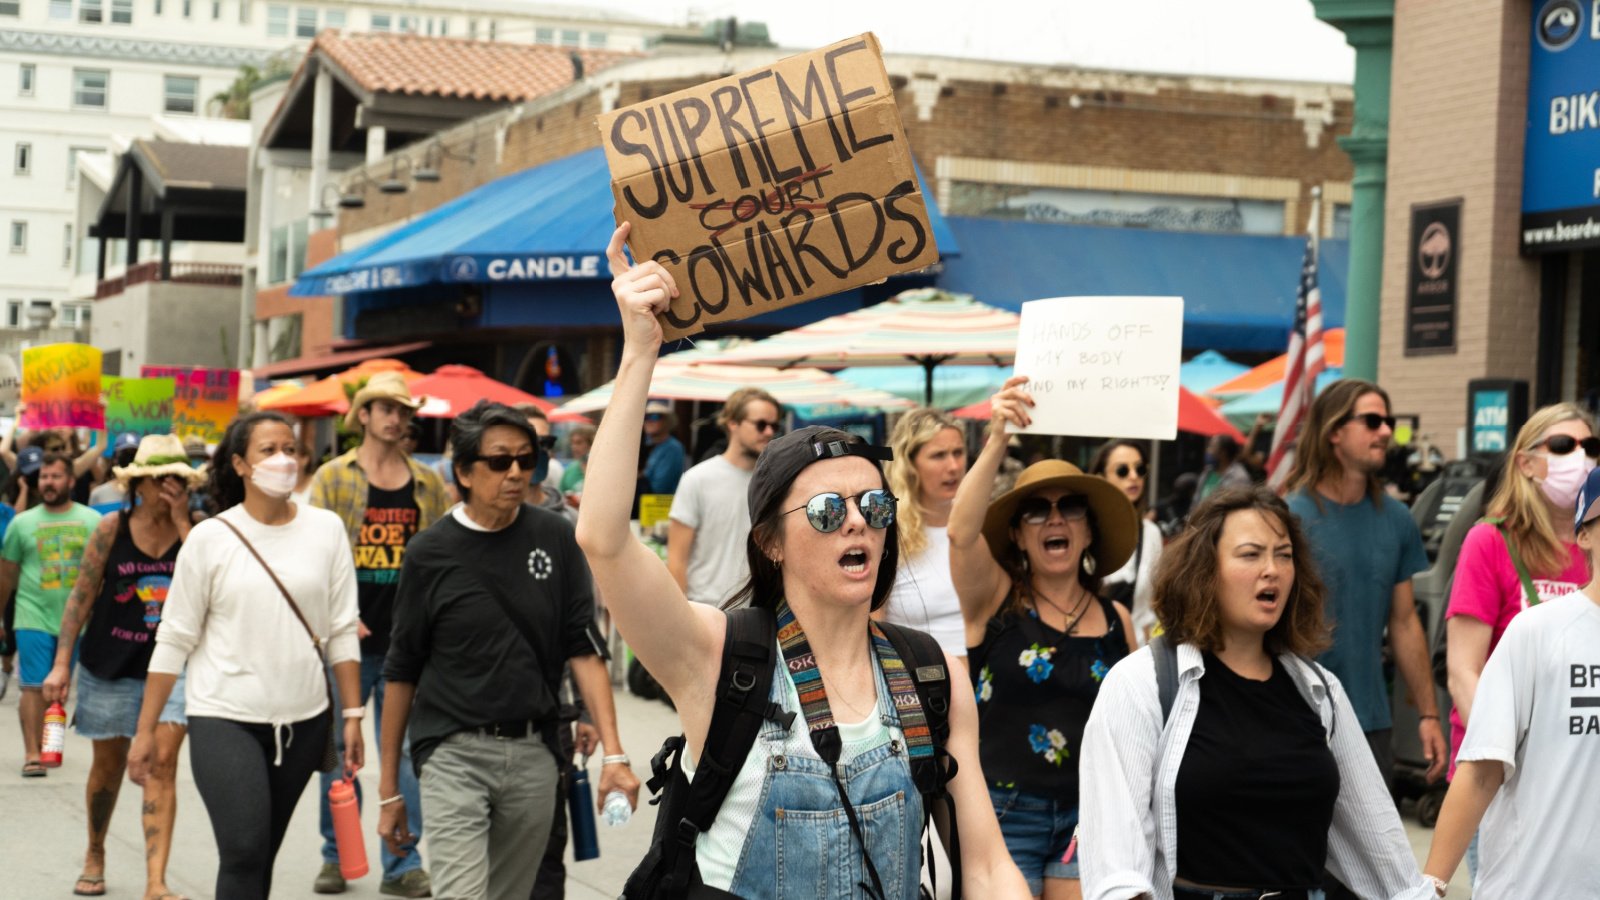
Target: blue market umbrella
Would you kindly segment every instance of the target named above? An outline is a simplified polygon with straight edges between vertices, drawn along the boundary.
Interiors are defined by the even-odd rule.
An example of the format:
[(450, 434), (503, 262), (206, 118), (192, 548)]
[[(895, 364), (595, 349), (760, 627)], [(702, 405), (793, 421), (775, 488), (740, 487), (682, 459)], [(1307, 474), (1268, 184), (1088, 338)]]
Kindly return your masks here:
[(1204, 394), (1212, 388), (1249, 371), (1250, 367), (1236, 362), (1213, 350), (1206, 350), (1180, 366), (1180, 382), (1182, 386), (1197, 394)]

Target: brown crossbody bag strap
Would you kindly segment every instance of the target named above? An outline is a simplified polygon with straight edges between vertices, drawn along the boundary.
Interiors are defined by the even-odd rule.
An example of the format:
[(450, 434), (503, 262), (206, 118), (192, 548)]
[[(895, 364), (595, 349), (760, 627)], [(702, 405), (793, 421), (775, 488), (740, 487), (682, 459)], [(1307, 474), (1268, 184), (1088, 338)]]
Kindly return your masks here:
[[(231, 530), (264, 570), (277, 588), (308, 635), (317, 654), (323, 671), (328, 703), (328, 710), (330, 717), (335, 707), (332, 684), (329, 678), (329, 666), (323, 643), (318, 637), (287, 588), (253, 545), (235, 525), (219, 515), (213, 518)], [(337, 768), (339, 760), (334, 745), (333, 728), (341, 723), (331, 723), (329, 731), (327, 746), (320, 771), (327, 772)]]

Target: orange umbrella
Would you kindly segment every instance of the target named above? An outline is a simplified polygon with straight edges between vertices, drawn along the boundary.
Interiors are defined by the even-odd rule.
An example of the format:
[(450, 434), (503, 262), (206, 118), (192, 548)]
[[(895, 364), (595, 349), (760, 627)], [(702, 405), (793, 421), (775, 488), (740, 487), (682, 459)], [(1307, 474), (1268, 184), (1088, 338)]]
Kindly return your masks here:
[(314, 417), (340, 415), (348, 410), (348, 397), (345, 391), (346, 385), (354, 385), (380, 372), (389, 371), (399, 372), (409, 384), (421, 379), (423, 375), (410, 369), (405, 363), (394, 359), (379, 358), (365, 361), (350, 369), (313, 383), (300, 391), (269, 398), (258, 407), (303, 417)]
[[(1232, 379), (1209, 389), (1206, 393), (1220, 397), (1242, 394), (1252, 394), (1283, 381), (1287, 362), (1287, 353), (1266, 362)], [(1326, 364), (1330, 368), (1342, 368), (1345, 345), (1345, 329), (1338, 328), (1325, 331), (1323, 341)]]
[[(1204, 436), (1227, 435), (1242, 443), (1246, 439), (1242, 433), (1218, 413), (1207, 400), (1180, 386), (1179, 391), (1178, 426), (1180, 431)], [(985, 400), (957, 410), (952, 414), (958, 418), (989, 419), (991, 415), (990, 401)]]
[(547, 400), (527, 393), (491, 378), (475, 368), (454, 364), (442, 366), (432, 374), (410, 382), (409, 386), (414, 395), (427, 397), (427, 401), (418, 412), (421, 417), (440, 418), (452, 418), (484, 399), (509, 405), (531, 404), (544, 411), (552, 422), (591, 422), (588, 418), (577, 413), (560, 410)]

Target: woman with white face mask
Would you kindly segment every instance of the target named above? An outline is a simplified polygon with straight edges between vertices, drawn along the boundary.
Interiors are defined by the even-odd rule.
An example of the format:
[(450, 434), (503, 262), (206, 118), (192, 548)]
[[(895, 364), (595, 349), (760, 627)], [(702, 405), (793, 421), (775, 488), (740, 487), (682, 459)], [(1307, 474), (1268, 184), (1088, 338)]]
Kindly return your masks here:
[[(332, 727), (344, 727), (344, 772), (352, 776), (363, 763), (355, 570), (344, 523), (335, 513), (290, 501), (298, 479), (300, 449), (288, 420), (277, 413), (251, 413), (232, 422), (217, 449), (208, 486), (219, 515), (194, 526), (177, 557), (149, 667), (140, 721), (127, 761), (130, 778), (141, 785), (154, 760), (156, 722), (178, 675), (187, 667), (186, 700), (194, 780), (210, 815), (218, 848), (219, 870), (213, 896), (251, 900), (269, 896), (274, 858), (297, 803), (313, 773), (330, 765)], [(330, 667), (342, 700), (343, 721), (332, 723)]]
[[(1600, 442), (1589, 414), (1574, 404), (1562, 403), (1537, 410), (1519, 431), (1483, 521), (1468, 532), (1460, 552), (1447, 613), (1448, 685), (1454, 704), (1451, 746), (1459, 750), (1464, 739), (1480, 675), (1513, 617), (1529, 607), (1578, 590), (1590, 579), (1585, 556), (1575, 542), (1574, 513), (1580, 489), (1600, 454)], [(1469, 868), (1476, 872), (1476, 846), (1468, 855)]]

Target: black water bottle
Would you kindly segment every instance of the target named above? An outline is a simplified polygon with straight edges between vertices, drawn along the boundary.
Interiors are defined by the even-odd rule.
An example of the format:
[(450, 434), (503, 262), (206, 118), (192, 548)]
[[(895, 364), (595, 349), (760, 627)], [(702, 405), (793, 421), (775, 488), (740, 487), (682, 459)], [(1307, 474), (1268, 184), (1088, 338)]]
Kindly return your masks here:
[(600, 855), (597, 840), (594, 801), (587, 768), (588, 755), (584, 755), (578, 767), (574, 769), (570, 780), (568, 801), (574, 859), (580, 861), (595, 859)]

